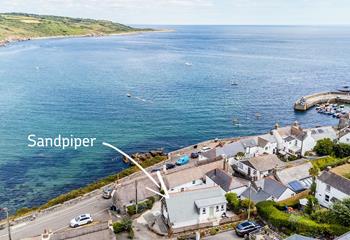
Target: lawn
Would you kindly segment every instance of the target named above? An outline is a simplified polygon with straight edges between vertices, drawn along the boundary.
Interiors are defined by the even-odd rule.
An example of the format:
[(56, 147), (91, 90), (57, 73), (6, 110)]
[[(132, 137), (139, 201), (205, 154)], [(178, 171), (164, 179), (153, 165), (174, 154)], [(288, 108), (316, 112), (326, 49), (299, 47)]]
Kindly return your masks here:
[(332, 169), (331, 171), (337, 174), (350, 179), (350, 164), (345, 164), (340, 166), (339, 166)]

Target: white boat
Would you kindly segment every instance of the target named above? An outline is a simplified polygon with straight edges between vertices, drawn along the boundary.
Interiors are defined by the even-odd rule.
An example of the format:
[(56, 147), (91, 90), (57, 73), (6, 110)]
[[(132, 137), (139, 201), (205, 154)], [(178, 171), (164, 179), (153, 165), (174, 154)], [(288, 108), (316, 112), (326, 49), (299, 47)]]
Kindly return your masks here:
[(185, 65), (188, 66), (192, 66), (192, 63), (188, 62), (186, 62)]
[(127, 97), (131, 97), (131, 94), (129, 93), (127, 93)]

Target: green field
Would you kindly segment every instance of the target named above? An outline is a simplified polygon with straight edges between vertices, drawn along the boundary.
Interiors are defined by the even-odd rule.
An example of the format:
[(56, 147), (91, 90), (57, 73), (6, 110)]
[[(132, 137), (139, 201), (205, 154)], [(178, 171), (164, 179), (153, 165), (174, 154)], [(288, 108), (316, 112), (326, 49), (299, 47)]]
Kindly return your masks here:
[(103, 35), (141, 31), (149, 31), (152, 29), (139, 29), (110, 21), (87, 19), (63, 17), (44, 15), (40, 15), (17, 13), (0, 13), (0, 41), (26, 40), (27, 39), (41, 37), (63, 36), (86, 35)]

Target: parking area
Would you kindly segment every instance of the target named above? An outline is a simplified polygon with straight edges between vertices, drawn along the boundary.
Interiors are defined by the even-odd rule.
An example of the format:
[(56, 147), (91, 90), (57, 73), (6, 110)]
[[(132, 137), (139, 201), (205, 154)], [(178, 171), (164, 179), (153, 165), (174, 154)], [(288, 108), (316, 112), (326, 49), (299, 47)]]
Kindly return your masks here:
[(215, 235), (204, 238), (202, 239), (205, 240), (232, 240), (230, 239), (235, 240), (242, 240), (243, 238), (238, 237), (235, 233), (234, 231), (226, 231), (228, 232), (219, 233)]

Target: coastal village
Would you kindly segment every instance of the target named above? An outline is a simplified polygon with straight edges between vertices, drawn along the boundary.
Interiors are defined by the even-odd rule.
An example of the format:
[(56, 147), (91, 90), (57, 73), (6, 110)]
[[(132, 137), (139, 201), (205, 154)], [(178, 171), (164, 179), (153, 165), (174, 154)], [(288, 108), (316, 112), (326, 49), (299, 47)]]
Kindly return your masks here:
[[(344, 240), (350, 238), (349, 210), (350, 188), (350, 114), (345, 114), (340, 117), (338, 126), (320, 126), (313, 128), (303, 128), (300, 123), (294, 122), (289, 126), (280, 126), (276, 123), (269, 132), (261, 135), (227, 139), (214, 139), (169, 153), (164, 156), (164, 160), (146, 169), (156, 180), (158, 171), (163, 177), (166, 189), (158, 188), (151, 179), (141, 172), (136, 172), (113, 183), (98, 192), (98, 202), (108, 201), (108, 214), (101, 220), (91, 223), (94, 216), (82, 215), (90, 219), (84, 227), (71, 222), (71, 229), (55, 232), (49, 229), (43, 229), (44, 233), (39, 236), (23, 239), (197, 239), (291, 239), (333, 239)], [(131, 155), (140, 162), (146, 159), (163, 155), (162, 151), (151, 151), (150, 153)], [(160, 197), (156, 192), (164, 193), (165, 189), (170, 197)]]

